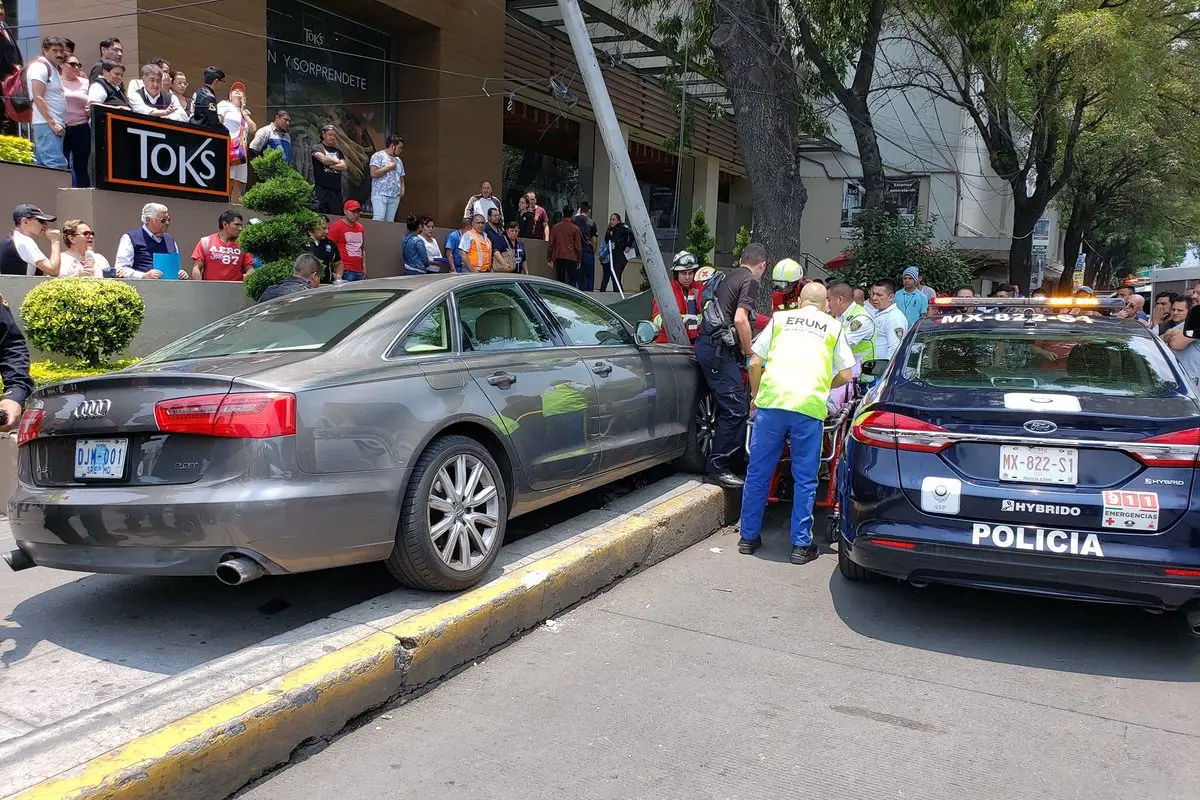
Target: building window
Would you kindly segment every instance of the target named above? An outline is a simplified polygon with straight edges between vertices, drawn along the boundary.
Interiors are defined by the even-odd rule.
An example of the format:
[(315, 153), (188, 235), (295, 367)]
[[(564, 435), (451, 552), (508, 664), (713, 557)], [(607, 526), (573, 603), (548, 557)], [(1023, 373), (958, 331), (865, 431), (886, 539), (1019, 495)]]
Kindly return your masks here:
[(278, 108), (288, 108), (292, 117), (293, 166), (312, 181), (311, 153), (320, 140), (319, 131), (325, 123), (337, 127), (337, 145), (351, 166), (343, 181), (343, 198), (369, 204), (371, 182), (368, 165), (371, 155), (382, 146), (387, 133), (392, 130), (392, 106), (388, 103), (392, 38), (375, 28), (297, 0), (267, 0), (267, 97), (269, 122)]
[[(918, 217), (919, 207), (920, 179), (909, 179), (901, 180), (885, 179), (885, 208), (892, 210), (902, 219), (914, 224)], [(855, 220), (861, 211), (864, 191), (860, 180), (845, 180), (844, 185), (841, 224), (841, 239), (853, 237)]]
[(590, 171), (582, 170), (579, 163), (580, 125), (578, 121), (516, 100), (512, 109), (505, 114), (503, 136), (503, 169), (501, 199), (506, 219), (516, 218), (519, 197), (530, 189), (537, 194), (538, 203), (546, 209), (553, 223), (566, 204), (578, 209), (579, 203), (588, 198), (592, 180)]

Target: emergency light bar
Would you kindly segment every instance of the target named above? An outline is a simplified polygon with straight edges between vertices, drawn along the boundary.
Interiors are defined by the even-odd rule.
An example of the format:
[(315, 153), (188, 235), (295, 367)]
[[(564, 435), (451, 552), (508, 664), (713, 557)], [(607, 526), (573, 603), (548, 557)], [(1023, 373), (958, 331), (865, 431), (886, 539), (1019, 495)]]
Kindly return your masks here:
[(1033, 298), (937, 297), (931, 300), (932, 305), (951, 308), (984, 306), (990, 308), (1083, 308), (1087, 307), (1094, 308), (1119, 309), (1125, 307), (1125, 301), (1120, 298), (1053, 298), (1047, 297)]

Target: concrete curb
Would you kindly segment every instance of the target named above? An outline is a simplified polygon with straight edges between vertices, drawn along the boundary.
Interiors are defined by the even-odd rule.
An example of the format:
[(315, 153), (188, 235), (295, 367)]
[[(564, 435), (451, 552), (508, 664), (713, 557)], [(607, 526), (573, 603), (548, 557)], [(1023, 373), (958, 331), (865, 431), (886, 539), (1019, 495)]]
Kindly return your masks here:
[(306, 740), (334, 734), (355, 716), (439, 679), (575, 603), (706, 538), (725, 524), (727, 499), (718, 487), (692, 483), (637, 507), (627, 499), (608, 506), (620, 514), (596, 531), (545, 557), (325, 655), (275, 678), (136, 738), (85, 763), (9, 796), (12, 800), (170, 798), (177, 800), (223, 798), (275, 765), (286, 762), (294, 749)]

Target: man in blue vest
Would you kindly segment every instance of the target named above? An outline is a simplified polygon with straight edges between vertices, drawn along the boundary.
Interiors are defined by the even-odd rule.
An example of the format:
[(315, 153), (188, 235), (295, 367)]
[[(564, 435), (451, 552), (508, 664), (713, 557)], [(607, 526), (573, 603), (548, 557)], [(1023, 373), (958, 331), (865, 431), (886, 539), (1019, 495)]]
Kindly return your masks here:
[[(157, 279), (163, 277), (163, 272), (155, 267), (156, 255), (174, 255), (174, 263), (180, 264), (178, 243), (167, 232), (170, 222), (169, 212), (165, 204), (147, 203), (141, 211), (142, 226), (126, 233), (121, 238), (113, 264), (114, 277), (138, 279)], [(187, 271), (180, 268), (177, 275), (181, 279), (188, 279)]]

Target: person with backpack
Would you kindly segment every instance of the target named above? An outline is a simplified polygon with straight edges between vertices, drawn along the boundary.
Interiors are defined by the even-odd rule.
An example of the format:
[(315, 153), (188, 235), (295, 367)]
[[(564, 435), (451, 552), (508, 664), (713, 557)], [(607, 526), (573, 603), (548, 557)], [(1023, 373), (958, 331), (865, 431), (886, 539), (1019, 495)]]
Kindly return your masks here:
[(717, 405), (715, 426), (706, 471), (713, 482), (725, 488), (740, 489), (744, 482), (733, 471), (733, 463), (744, 442), (746, 422), (749, 414), (748, 399), (740, 365), (753, 355), (752, 323), (758, 296), (759, 281), (765, 270), (767, 255), (764, 245), (750, 242), (743, 250), (739, 267), (728, 275), (718, 273), (706, 283), (702, 296), (702, 322), (696, 344), (696, 358)]
[(4, 96), (4, 102), (0, 106), (0, 135), (17, 135), (17, 124), (22, 121), (27, 122), (31, 120), (31, 103), (24, 88), (22, 78), (23, 58), (17, 42), (17, 35), (6, 25), (6, 14), (2, 3), (0, 3), (0, 88)]
[(60, 72), (65, 59), (65, 44), (60, 37), (47, 37), (42, 42), (42, 54), (31, 63), (26, 70), (27, 88), (33, 103), (32, 126), (35, 164), (58, 169), (67, 169), (68, 165), (63, 146), (67, 103)]

